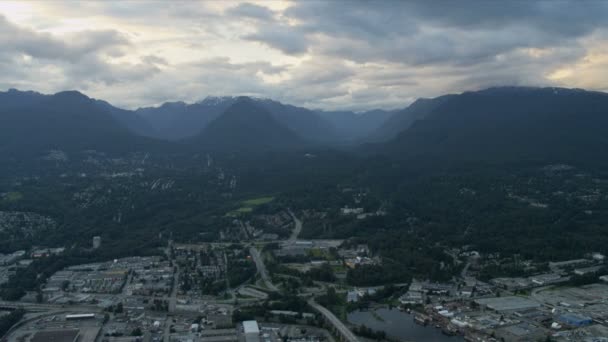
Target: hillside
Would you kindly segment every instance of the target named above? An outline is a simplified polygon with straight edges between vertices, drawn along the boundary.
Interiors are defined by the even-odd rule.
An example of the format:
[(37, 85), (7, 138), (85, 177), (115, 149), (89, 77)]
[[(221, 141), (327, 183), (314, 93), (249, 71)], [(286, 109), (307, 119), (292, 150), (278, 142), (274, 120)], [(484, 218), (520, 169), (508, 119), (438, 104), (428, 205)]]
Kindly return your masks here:
[(608, 129), (608, 94), (573, 89), (504, 87), (465, 93), (451, 97), (429, 112), (423, 120), (416, 121), (410, 128), (402, 132), (392, 141), (376, 146), (376, 150), (403, 158), (420, 157), (439, 160), (490, 161), (528, 161), (532, 160), (553, 161), (573, 161), (596, 162), (608, 147), (608, 138), (605, 133)]
[(430, 99), (424, 98), (418, 99), (405, 109), (395, 112), (374, 130), (370, 132), (364, 141), (371, 142), (378, 142), (387, 141), (393, 139), (401, 132), (406, 130), (415, 122), (424, 118), (441, 104), (453, 97), (453, 95), (446, 95)]
[(61, 92), (54, 95), (43, 95), (35, 93), (25, 93), (12, 91), (3, 95), (13, 100), (0, 101), (0, 152), (16, 155), (23, 153), (39, 153), (53, 149), (76, 151), (91, 149), (109, 152), (120, 152), (132, 150), (142, 147), (149, 143), (148, 139), (137, 137), (126, 127), (116, 120), (109, 111), (95, 101), (78, 92), (72, 91)]

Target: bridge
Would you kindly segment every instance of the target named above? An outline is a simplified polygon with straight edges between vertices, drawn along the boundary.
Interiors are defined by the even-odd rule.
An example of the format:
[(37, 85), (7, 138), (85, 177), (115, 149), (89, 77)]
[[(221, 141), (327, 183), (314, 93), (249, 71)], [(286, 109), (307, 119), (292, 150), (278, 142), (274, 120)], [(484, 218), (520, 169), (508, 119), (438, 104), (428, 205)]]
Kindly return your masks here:
[(314, 301), (314, 299), (309, 299), (308, 303), (311, 307), (320, 313), (324, 317), (327, 322), (333, 326), (335, 332), (339, 333), (339, 334), (343, 341), (350, 342), (359, 342), (359, 340), (349, 328), (345, 326), (343, 322), (338, 319), (333, 313), (324, 307)]

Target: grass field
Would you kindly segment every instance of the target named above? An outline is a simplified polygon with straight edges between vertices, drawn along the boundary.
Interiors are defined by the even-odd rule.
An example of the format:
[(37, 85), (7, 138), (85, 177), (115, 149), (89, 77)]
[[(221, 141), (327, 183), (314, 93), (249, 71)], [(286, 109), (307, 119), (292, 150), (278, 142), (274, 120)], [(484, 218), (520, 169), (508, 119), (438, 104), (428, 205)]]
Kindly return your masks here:
[(274, 200), (274, 197), (269, 196), (267, 197), (260, 197), (243, 201), (242, 204), (245, 207), (252, 207), (268, 203)]
[(20, 200), (23, 198), (23, 194), (19, 192), (9, 192), (4, 196), (4, 200), (8, 202), (15, 202)]
[(270, 196), (260, 197), (246, 200), (241, 202), (241, 207), (235, 210), (230, 211), (225, 215), (230, 216), (237, 216), (241, 214), (249, 213), (253, 211), (254, 207), (268, 203), (274, 200), (274, 197)]

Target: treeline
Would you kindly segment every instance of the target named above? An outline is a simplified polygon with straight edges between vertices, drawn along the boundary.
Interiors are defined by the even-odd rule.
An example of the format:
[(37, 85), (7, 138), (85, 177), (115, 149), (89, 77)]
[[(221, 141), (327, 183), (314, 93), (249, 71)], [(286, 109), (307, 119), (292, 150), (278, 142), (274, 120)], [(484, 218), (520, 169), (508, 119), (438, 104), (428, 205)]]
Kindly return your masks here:
[(25, 311), (21, 309), (18, 309), (13, 311), (7, 315), (0, 317), (0, 337), (4, 336), (10, 329), (11, 327), (21, 320), (25, 313)]

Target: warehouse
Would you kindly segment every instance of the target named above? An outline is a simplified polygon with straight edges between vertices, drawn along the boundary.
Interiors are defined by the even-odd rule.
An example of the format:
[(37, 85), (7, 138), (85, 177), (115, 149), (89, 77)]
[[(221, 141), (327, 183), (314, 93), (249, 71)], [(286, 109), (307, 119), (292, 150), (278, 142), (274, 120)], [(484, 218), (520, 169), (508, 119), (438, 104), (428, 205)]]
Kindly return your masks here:
[(49, 330), (41, 331), (37, 332), (31, 340), (31, 342), (74, 342), (78, 340), (79, 334), (79, 329), (65, 329), (63, 330)]
[(527, 298), (515, 296), (509, 296), (507, 297), (484, 298), (475, 300), (475, 302), (481, 306), (493, 311), (500, 312), (508, 312), (523, 311), (540, 307), (540, 304)]

